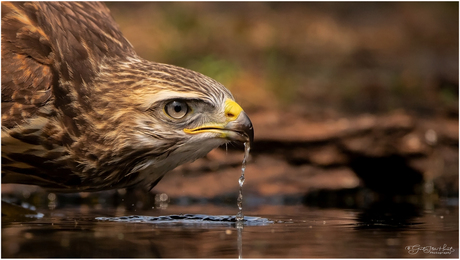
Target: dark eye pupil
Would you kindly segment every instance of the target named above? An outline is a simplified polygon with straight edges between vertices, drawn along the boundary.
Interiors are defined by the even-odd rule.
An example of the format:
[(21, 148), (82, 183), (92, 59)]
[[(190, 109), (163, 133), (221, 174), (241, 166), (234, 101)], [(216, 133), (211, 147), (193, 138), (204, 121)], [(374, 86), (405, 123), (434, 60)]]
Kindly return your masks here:
[(188, 107), (186, 103), (182, 101), (173, 101), (166, 104), (165, 108), (165, 112), (170, 116), (176, 119), (179, 119), (185, 116), (188, 112)]

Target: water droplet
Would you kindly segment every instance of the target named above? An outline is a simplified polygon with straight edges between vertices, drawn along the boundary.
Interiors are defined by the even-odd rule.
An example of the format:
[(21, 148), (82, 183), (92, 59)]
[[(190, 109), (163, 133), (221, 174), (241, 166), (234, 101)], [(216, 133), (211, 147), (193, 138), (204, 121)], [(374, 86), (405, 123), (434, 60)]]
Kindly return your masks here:
[(48, 195), (48, 199), (51, 201), (55, 201), (56, 199), (56, 195), (53, 193), (49, 193)]
[(166, 193), (162, 193), (161, 195), (160, 193), (159, 200), (164, 202), (168, 200), (168, 195)]

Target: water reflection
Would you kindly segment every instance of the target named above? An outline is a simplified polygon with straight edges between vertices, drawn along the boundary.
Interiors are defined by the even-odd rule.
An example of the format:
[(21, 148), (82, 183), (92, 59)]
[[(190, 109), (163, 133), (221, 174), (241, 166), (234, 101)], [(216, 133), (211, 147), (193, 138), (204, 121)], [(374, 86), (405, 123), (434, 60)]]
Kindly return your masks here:
[[(237, 236), (238, 258), (242, 259), (243, 253), (243, 230), (244, 226), (264, 226), (275, 223), (274, 222), (265, 218), (245, 216), (240, 219), (239, 213), (235, 216), (216, 216), (197, 214), (187, 214), (163, 216), (154, 217), (150, 216), (133, 216), (111, 217), (96, 217), (96, 220), (114, 222), (137, 223), (144, 223), (153, 224), (159, 227), (169, 227), (177, 225), (188, 227), (202, 226), (209, 229), (214, 227), (229, 226), (236, 227), (237, 231)], [(225, 234), (231, 234), (228, 229), (227, 229)]]
[[(452, 246), (455, 251), (442, 257), (458, 257), (458, 207), (440, 207), (433, 211), (418, 210), (403, 204), (393, 207), (375, 203), (368, 211), (349, 209), (325, 208), (315, 208), (298, 205), (292, 206), (268, 205), (246, 209), (246, 216), (257, 216), (274, 222), (261, 225), (250, 225), (238, 226), (238, 222), (233, 222), (234, 207), (224, 207), (209, 205), (197, 205), (185, 207), (171, 205), (166, 209), (158, 209), (147, 211), (136, 211), (136, 215), (128, 215), (113, 208), (101, 210), (74, 208), (64, 208), (44, 211), (45, 217), (28, 222), (14, 222), (2, 226), (2, 257), (115, 257), (222, 258), (229, 257), (233, 258), (290, 257), (302, 258), (317, 257), (437, 257), (423, 252), (411, 256), (405, 248), (412, 245)], [(165, 225), (168, 221), (194, 217), (198, 220), (207, 218), (215, 222), (188, 225), (180, 222)], [(167, 221), (162, 223), (153, 223), (160, 219)], [(123, 220), (123, 215), (125, 221), (100, 221), (103, 220)], [(182, 215), (177, 212), (191, 212)], [(222, 213), (230, 215), (219, 215), (215, 213)], [(219, 221), (228, 223), (223, 225)]]
[(396, 203), (389, 201), (379, 201), (373, 203), (367, 208), (358, 214), (357, 219), (357, 229), (403, 229), (409, 226), (413, 226), (423, 224), (422, 222), (416, 220), (417, 218), (422, 216), (422, 209), (413, 204), (405, 202), (400, 203)]
[(139, 215), (115, 217), (97, 217), (94, 219), (101, 221), (123, 222), (128, 223), (142, 223), (153, 224), (157, 226), (164, 226), (166, 227), (175, 225), (188, 226), (204, 226), (207, 228), (211, 228), (215, 226), (228, 226), (243, 227), (244, 225), (249, 226), (262, 226), (272, 224), (275, 222), (266, 218), (246, 216), (242, 219), (240, 219), (236, 216), (223, 215), (219, 216), (198, 214), (182, 214), (178, 215), (158, 216), (139, 216)]
[[(225, 204), (212, 201), (174, 200), (161, 195), (140, 198), (128, 192), (121, 197), (89, 194), (83, 197), (57, 194), (54, 200), (56, 207), (49, 207), (50, 198), (47, 194), (41, 199), (31, 200), (39, 212), (44, 213), (44, 218), (10, 219), (2, 217), (2, 257), (111, 257), (226, 258), (249, 258), (278, 257), (282, 258), (357, 257), (438, 257), (421, 251), (411, 256), (405, 248), (416, 246), (451, 247), (455, 250), (442, 257), (458, 257), (458, 198), (433, 203), (428, 200), (418, 200), (411, 197), (371, 197), (359, 190), (346, 190), (338, 193), (322, 191), (305, 198), (302, 204), (293, 200), (292, 205), (285, 205), (286, 200), (266, 199), (262, 201), (245, 193), (245, 220), (241, 226), (236, 220), (234, 199)], [(334, 204), (324, 203), (325, 200), (340, 202)]]

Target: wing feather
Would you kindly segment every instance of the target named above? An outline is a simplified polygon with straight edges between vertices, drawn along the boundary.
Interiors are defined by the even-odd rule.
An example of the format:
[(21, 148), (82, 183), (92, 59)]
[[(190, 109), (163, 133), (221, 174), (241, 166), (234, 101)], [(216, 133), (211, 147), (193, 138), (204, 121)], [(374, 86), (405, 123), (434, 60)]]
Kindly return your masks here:
[(2, 3), (2, 89), (2, 126), (9, 128), (22, 124), (26, 120), (31, 117), (37, 112), (38, 108), (45, 104), (51, 97), (51, 88), (53, 84), (53, 76), (51, 70), (52, 61), (51, 57), (51, 45), (43, 31), (36, 27), (21, 4), (17, 3)]
[[(2, 21), (1, 32), (1, 55), (2, 143), (2, 182), (12, 182), (36, 184), (52, 188), (81, 185), (79, 171), (71, 171), (79, 167), (76, 162), (66, 162), (65, 158), (70, 155), (67, 149), (75, 142), (75, 137), (81, 136), (78, 118), (90, 105), (85, 104), (87, 96), (91, 94), (90, 88), (94, 88), (92, 81), (97, 75), (101, 65), (107, 60), (114, 59), (121, 60), (136, 56), (132, 46), (124, 37), (104, 4), (96, 2), (2, 2), (1, 17)], [(57, 157), (61, 159), (59, 163), (51, 164)], [(48, 169), (45, 175), (42, 169)]]
[(131, 44), (124, 38), (105, 5), (97, 2), (33, 2), (29, 3), (13, 2), (2, 2), (2, 126), (9, 128), (22, 124), (28, 119), (36, 114), (39, 108), (52, 100), (58, 100), (59, 106), (64, 106), (72, 100), (66, 97), (74, 91), (81, 96), (86, 95), (85, 90), (81, 87), (82, 82), (89, 83), (98, 72), (100, 63), (106, 58), (126, 58), (136, 55)]

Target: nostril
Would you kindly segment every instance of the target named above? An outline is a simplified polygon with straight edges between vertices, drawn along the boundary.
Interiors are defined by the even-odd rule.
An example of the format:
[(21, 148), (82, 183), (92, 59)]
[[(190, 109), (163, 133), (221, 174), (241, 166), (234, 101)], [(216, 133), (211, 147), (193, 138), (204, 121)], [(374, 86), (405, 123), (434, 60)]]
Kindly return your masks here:
[(227, 113), (227, 117), (230, 117), (231, 118), (236, 116), (232, 113)]

